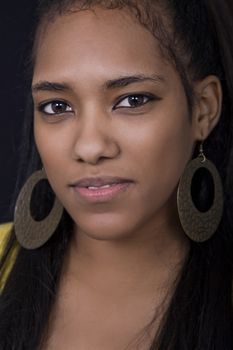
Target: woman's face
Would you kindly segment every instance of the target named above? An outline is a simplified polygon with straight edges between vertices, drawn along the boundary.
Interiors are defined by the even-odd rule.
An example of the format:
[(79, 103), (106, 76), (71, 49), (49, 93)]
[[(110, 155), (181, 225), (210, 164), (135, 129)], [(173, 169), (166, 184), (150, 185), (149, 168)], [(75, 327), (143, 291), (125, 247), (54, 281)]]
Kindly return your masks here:
[[(96, 9), (95, 13), (91, 11), (83, 11), (58, 17), (41, 32), (38, 43), (33, 81), (33, 92), (35, 107), (35, 139), (48, 178), (56, 194), (81, 231), (89, 236), (99, 239), (117, 239), (131, 236), (152, 234), (170, 227), (175, 229), (176, 209), (175, 193), (179, 179), (192, 153), (194, 142), (194, 133), (188, 110), (187, 101), (180, 78), (173, 66), (164, 59), (160, 52), (158, 43), (152, 35), (125, 11)], [(83, 178), (84, 182), (78, 183)]]

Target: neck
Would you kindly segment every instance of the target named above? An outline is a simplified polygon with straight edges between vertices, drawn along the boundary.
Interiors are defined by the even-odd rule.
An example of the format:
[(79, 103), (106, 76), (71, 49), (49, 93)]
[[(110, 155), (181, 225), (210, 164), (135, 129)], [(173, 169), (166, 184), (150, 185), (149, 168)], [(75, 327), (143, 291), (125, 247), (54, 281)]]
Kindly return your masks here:
[(65, 265), (65, 270), (63, 275), (69, 277), (86, 286), (105, 294), (115, 296), (129, 295), (133, 294), (144, 295), (152, 293), (156, 290), (168, 290), (170, 285), (172, 285), (177, 277), (187, 255), (189, 247), (188, 240), (178, 224), (174, 225), (174, 221), (162, 229), (158, 230), (153, 230), (153, 235), (150, 231), (140, 235), (133, 235), (124, 239), (116, 240), (101, 240), (93, 239), (80, 229), (76, 228)]

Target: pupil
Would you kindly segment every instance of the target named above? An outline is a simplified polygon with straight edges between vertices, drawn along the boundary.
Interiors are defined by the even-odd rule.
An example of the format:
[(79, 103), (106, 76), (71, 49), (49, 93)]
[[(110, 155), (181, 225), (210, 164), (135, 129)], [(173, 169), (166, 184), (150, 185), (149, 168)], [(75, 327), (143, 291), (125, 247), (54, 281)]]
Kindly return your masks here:
[(144, 99), (142, 95), (141, 96), (139, 95), (137, 96), (133, 96), (129, 97), (129, 102), (131, 106), (136, 107), (143, 104)]
[(61, 102), (54, 102), (52, 106), (53, 111), (56, 113), (61, 113), (65, 112), (66, 108), (65, 109), (65, 104)]

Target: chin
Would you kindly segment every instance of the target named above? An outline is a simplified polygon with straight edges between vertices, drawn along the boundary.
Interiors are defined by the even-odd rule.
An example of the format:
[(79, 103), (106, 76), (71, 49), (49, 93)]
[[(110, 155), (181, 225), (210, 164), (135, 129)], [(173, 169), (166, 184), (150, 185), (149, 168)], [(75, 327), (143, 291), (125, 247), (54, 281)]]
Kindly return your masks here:
[(130, 238), (135, 230), (135, 223), (129, 222), (129, 220), (124, 220), (124, 218), (115, 218), (111, 216), (108, 219), (101, 217), (102, 218), (92, 217), (86, 220), (82, 217), (81, 221), (73, 218), (77, 228), (77, 233), (83, 235), (87, 236), (89, 238), (102, 241), (115, 241)]

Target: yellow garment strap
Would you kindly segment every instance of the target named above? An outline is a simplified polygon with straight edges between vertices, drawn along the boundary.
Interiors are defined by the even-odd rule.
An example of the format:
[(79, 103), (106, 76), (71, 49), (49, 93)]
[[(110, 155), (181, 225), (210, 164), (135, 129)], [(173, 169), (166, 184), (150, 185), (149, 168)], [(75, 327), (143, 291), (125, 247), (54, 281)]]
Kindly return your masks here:
[[(1, 271), (0, 278), (0, 292), (3, 290), (4, 286), (9, 275), (11, 271), (17, 256), (19, 249), (19, 244), (16, 242), (13, 246), (9, 253), (7, 257), (4, 265)], [(6, 246), (9, 240), (11, 232), (13, 225), (12, 223), (7, 223), (9, 224), (4, 224), (0, 225), (0, 258), (2, 257)]]

